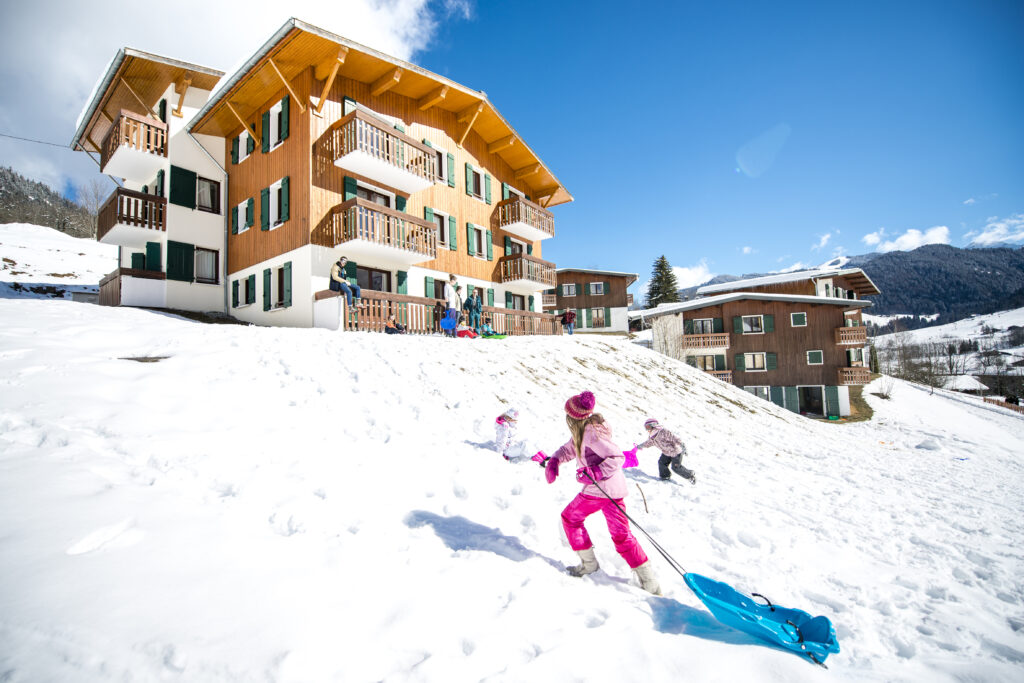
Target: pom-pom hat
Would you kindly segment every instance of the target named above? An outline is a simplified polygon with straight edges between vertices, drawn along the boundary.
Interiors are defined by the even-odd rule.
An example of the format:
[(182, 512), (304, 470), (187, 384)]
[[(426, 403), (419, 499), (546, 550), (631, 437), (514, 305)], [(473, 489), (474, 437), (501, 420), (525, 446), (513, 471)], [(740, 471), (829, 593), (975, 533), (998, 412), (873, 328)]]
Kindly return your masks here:
[(580, 394), (572, 397), (565, 402), (565, 412), (571, 417), (578, 420), (583, 420), (589, 417), (593, 414), (596, 400), (593, 394), (589, 391), (585, 391)]
[(660, 424), (658, 420), (653, 418), (649, 418), (644, 422), (644, 427), (649, 429), (654, 428), (659, 428)]

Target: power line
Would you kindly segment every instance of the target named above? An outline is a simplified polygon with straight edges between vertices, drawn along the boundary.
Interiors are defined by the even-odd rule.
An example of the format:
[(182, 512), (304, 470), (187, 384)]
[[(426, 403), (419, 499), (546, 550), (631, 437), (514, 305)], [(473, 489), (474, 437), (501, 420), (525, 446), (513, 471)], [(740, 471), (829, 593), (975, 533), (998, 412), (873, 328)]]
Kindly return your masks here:
[(66, 149), (70, 149), (69, 145), (55, 143), (12, 135), (4, 133), (0, 133), (0, 137), (4, 137), (39, 144), (47, 145)]

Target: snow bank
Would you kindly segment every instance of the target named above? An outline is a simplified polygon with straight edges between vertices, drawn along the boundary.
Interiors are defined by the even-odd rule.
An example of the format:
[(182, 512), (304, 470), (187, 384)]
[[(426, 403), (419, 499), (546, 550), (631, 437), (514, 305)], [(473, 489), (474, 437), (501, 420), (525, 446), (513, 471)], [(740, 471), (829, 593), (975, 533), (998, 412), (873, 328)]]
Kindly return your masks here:
[(117, 267), (117, 247), (100, 243), (90, 238), (76, 238), (48, 227), (18, 223), (0, 224), (0, 298), (70, 298), (71, 292), (82, 291), (97, 292), (99, 280)]

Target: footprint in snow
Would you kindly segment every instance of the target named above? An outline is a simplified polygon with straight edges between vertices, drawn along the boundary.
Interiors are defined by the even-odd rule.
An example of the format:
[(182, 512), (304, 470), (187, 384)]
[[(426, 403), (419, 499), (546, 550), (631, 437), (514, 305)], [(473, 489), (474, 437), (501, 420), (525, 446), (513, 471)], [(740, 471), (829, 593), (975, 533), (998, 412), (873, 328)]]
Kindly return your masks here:
[(453, 488), (453, 493), (458, 499), (464, 500), (468, 498), (468, 494), (465, 488), (457, 484)]
[(94, 552), (106, 547), (127, 547), (140, 541), (145, 534), (134, 528), (136, 520), (129, 518), (118, 523), (100, 528), (85, 536), (66, 550), (66, 554), (74, 556)]
[(293, 515), (288, 515), (286, 518), (284, 513), (275, 512), (270, 517), (268, 521), (273, 531), (279, 535), (287, 537), (303, 531), (303, 526), (300, 520), (296, 519)]

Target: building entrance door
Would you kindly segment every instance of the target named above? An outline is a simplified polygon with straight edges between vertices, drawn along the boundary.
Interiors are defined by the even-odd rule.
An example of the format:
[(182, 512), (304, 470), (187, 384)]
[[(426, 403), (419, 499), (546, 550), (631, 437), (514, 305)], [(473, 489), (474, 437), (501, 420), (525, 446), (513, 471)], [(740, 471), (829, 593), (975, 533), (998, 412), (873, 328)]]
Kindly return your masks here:
[(798, 388), (799, 392), (799, 408), (801, 413), (809, 414), (819, 416), (824, 416), (824, 400), (822, 387), (818, 386), (806, 386)]

